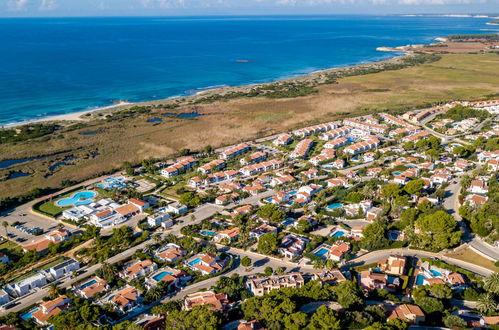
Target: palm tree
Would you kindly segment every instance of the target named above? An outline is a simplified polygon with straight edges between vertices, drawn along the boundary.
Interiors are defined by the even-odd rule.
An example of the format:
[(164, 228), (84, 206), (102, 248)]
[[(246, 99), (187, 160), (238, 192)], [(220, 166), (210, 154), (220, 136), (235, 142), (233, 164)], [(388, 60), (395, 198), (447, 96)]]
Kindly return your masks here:
[(499, 273), (497, 272), (494, 273), (489, 276), (490, 277), (485, 278), (484, 283), (484, 289), (489, 292), (496, 294), (498, 294), (499, 292)]
[(497, 303), (493, 294), (489, 292), (486, 293), (481, 295), (480, 296), (477, 302), (477, 309), (483, 314), (488, 314), (493, 312), (497, 310)]
[(159, 243), (162, 239), (162, 238), (161, 234), (159, 234), (157, 233), (153, 235), (152, 238), (155, 243)]
[(145, 246), (143, 250), (144, 253), (148, 254), (152, 252), (153, 250), (153, 245), (151, 244), (149, 244)]
[(6, 221), (3, 221), (2, 224), (3, 228), (4, 226), (6, 237), (8, 237), (8, 232), (7, 228), (9, 225), (10, 224)]
[(54, 296), (58, 294), (58, 288), (56, 283), (51, 283), (53, 284), (50, 284), (49, 294), (50, 296)]

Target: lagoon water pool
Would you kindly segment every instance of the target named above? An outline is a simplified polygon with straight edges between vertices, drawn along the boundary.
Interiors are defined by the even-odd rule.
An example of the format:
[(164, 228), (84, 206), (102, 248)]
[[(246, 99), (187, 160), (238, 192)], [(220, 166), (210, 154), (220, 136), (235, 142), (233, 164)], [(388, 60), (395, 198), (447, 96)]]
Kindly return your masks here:
[(93, 198), (97, 195), (97, 193), (93, 191), (82, 191), (74, 194), (70, 197), (63, 198), (55, 202), (55, 205), (60, 207), (75, 206), (83, 205), (87, 205), (93, 202)]

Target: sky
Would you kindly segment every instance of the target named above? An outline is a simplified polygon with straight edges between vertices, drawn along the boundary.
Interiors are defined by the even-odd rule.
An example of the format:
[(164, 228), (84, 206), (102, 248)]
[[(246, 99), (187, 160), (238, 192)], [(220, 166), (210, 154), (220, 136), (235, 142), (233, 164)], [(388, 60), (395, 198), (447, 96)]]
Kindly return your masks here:
[(499, 0), (0, 0), (0, 17), (58, 17), (81, 16), (182, 16), (225, 15), (286, 15), (331, 14), (420, 14), (428, 13), (451, 14), (474, 14), (478, 13), (493, 14), (499, 14)]

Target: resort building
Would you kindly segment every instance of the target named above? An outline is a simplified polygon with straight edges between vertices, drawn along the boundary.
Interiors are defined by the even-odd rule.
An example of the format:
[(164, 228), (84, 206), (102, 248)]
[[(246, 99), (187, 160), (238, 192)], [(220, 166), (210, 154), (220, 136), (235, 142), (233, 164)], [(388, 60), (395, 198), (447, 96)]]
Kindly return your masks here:
[(222, 159), (215, 159), (204, 165), (199, 167), (198, 170), (199, 171), (204, 174), (211, 174), (214, 169), (219, 170), (225, 167), (226, 166), (226, 162)]
[(96, 276), (85, 281), (78, 285), (75, 289), (75, 293), (85, 299), (91, 299), (95, 296), (99, 294), (103, 293), (110, 289), (107, 281)]
[(41, 238), (33, 242), (27, 244), (23, 246), (23, 251), (28, 251), (33, 250), (39, 253), (45, 252), (51, 244), (57, 244), (61, 243), (65, 241), (69, 238), (69, 233), (66, 229), (58, 228), (46, 234)]
[(263, 224), (258, 227), (250, 230), (249, 235), (250, 238), (254, 238), (258, 240), (260, 237), (267, 233), (277, 233), (277, 227), (269, 225), (270, 224)]
[(300, 273), (297, 272), (293, 273), (278, 275), (274, 275), (267, 277), (250, 276), (247, 280), (245, 285), (251, 293), (255, 296), (262, 296), (269, 293), (270, 291), (288, 287), (295, 288), (299, 288), (303, 286), (305, 282), (303, 277)]
[(11, 285), (6, 286), (7, 291), (12, 291), (13, 294), (19, 297), (23, 296), (27, 294), (32, 290), (39, 288), (47, 284), (47, 279), (45, 275), (41, 273), (37, 273), (37, 274), (21, 280)]
[(376, 133), (384, 133), (388, 128), (388, 127), (384, 125), (372, 124), (366, 121), (362, 121), (348, 118), (343, 120), (343, 124), (346, 125), (366, 131)]
[(223, 270), (225, 266), (226, 262), (225, 260), (221, 261), (217, 256), (213, 256), (206, 254), (202, 253), (193, 256), (185, 261), (184, 264), (192, 270), (199, 272), (203, 275), (215, 274)]
[(312, 278), (312, 280), (317, 280), (324, 284), (336, 284), (343, 281), (346, 281), (347, 279), (342, 272), (338, 269), (333, 269), (329, 270), (325, 270), (315, 273), (313, 273)]
[(38, 309), (34, 311), (31, 315), (36, 322), (41, 325), (48, 325), (48, 319), (53, 316), (57, 315), (66, 309), (69, 308), (70, 300), (67, 296), (63, 295), (56, 298), (52, 300), (47, 301), (41, 304)]
[(315, 255), (320, 258), (328, 260), (332, 260), (336, 262), (340, 262), (346, 254), (351, 248), (349, 243), (342, 241), (337, 241), (332, 245), (326, 244), (322, 244), (310, 253)]
[(155, 252), (154, 256), (160, 260), (164, 262), (174, 263), (187, 254), (187, 251), (183, 249), (179, 246), (175, 244), (171, 243), (170, 243), (162, 247)]
[(359, 281), (359, 285), (363, 288), (367, 290), (382, 289), (392, 292), (398, 288), (400, 281), (398, 277), (392, 276), (385, 274), (369, 271), (371, 270), (367, 270), (360, 273)]
[(150, 260), (146, 259), (147, 260), (136, 260), (129, 263), (125, 265), (123, 269), (119, 274), (120, 277), (126, 280), (131, 280), (139, 278), (148, 274), (152, 272), (157, 269), (157, 264)]
[(166, 287), (167, 287), (171, 290), (176, 289), (174, 288), (179, 288), (187, 282), (192, 278), (190, 275), (183, 271), (174, 269), (167, 267), (160, 269), (149, 276), (145, 281), (147, 288), (151, 288), (156, 286), (160, 283), (165, 283)]
[(314, 143), (314, 140), (310, 139), (304, 139), (297, 144), (293, 152), (289, 154), (289, 158), (292, 159), (305, 158), (311, 149)]
[(190, 169), (196, 165), (197, 161), (192, 157), (188, 156), (189, 157), (184, 157), (177, 159), (175, 163), (172, 165), (161, 170), (160, 174), (166, 178), (170, 178), (178, 175)]
[(310, 240), (307, 238), (293, 234), (289, 234), (282, 239), (281, 245), (278, 250), (279, 254), (280, 254), (286, 258), (291, 259), (297, 256), (303, 252), (307, 244)]
[(292, 143), (293, 139), (291, 135), (286, 133), (278, 136), (273, 142), (274, 145), (279, 146), (284, 146), (289, 144)]
[(2, 289), (0, 289), (0, 306), (2, 306), (10, 301), (10, 297), (6, 291)]
[(369, 150), (373, 149), (379, 146), (380, 142), (378, 138), (374, 137), (370, 137), (369, 139), (362, 141), (356, 143), (346, 147), (343, 149), (344, 153), (350, 154), (352, 155), (360, 153)]
[(338, 138), (348, 135), (351, 132), (352, 128), (348, 126), (344, 126), (332, 130), (328, 132), (323, 133), (320, 137), (321, 140), (325, 140), (327, 141), (336, 139), (339, 140)]
[(407, 304), (403, 304), (396, 307), (388, 316), (388, 320), (395, 319), (400, 319), (405, 321), (412, 325), (418, 325), (425, 321), (425, 315), (419, 306)]
[(316, 133), (329, 131), (336, 128), (340, 126), (340, 122), (327, 122), (329, 123), (325, 123), (312, 126), (303, 128), (293, 131), (293, 134), (302, 138), (310, 135)]
[(171, 216), (166, 210), (162, 210), (164, 211), (157, 212), (147, 217), (147, 222), (150, 227), (154, 227), (165, 224), (165, 228), (171, 227), (173, 224), (173, 219), (172, 221)]
[(221, 231), (218, 232), (214, 238), (214, 241), (219, 242), (221, 242), (223, 240), (227, 240), (230, 242), (238, 239), (239, 238), (239, 234), (240, 232), (238, 227), (235, 227), (233, 228)]
[(139, 292), (135, 287), (127, 286), (117, 291), (108, 294), (98, 301), (101, 305), (111, 304), (117, 312), (124, 314), (131, 311), (140, 305), (142, 300)]
[(386, 259), (382, 259), (378, 261), (378, 267), (381, 271), (386, 273), (388, 274), (400, 276), (405, 274), (406, 258), (402, 256), (395, 255), (391, 255)]
[(236, 157), (243, 154), (247, 152), (251, 149), (250, 145), (244, 143), (233, 147), (231, 147), (220, 153), (220, 158), (223, 159), (228, 159)]
[(227, 295), (224, 293), (215, 293), (212, 291), (203, 291), (187, 295), (184, 300), (184, 307), (186, 310), (190, 310), (195, 307), (200, 306), (206, 306), (207, 309), (213, 311), (226, 311), (230, 310), (231, 306), (228, 299)]
[(47, 273), (51, 275), (52, 279), (56, 280), (65, 276), (75, 271), (80, 269), (80, 265), (78, 261), (75, 260), (70, 258), (54, 266), (53, 266), (46, 270)]
[(277, 159), (273, 159), (271, 160), (251, 165), (248, 165), (240, 169), (239, 171), (242, 175), (247, 176), (251, 176), (259, 173), (268, 171), (273, 170), (279, 168), (283, 166), (283, 162)]
[(381, 113), (380, 116), (387, 122), (393, 125), (405, 127), (409, 126), (413, 126), (412, 125), (404, 121), (404, 120), (394, 116), (390, 114), (385, 113)]
[(240, 159), (240, 164), (243, 165), (247, 165), (253, 163), (258, 163), (264, 161), (267, 157), (267, 153), (259, 151), (258, 151), (251, 154), (244, 157), (245, 158)]

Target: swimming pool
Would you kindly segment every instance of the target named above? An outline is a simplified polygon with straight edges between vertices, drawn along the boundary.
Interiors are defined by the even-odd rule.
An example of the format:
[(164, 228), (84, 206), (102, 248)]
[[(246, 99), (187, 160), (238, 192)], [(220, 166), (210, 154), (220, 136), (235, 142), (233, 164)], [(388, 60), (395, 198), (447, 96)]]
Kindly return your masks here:
[(321, 257), (322, 257), (329, 252), (329, 250), (325, 248), (321, 248), (315, 253), (316, 256)]
[(393, 241), (397, 241), (399, 236), (400, 235), (396, 232), (389, 232), (388, 234), (388, 238)]
[(168, 275), (172, 275), (174, 273), (166, 271), (163, 271), (159, 273), (154, 276), (153, 275), (153, 279), (157, 282), (161, 281), (164, 277)]
[(397, 176), (401, 174), (401, 172), (395, 172), (392, 174)]
[(433, 276), (437, 277), (442, 275), (441, 273), (435, 270), (431, 269), (430, 268), (430, 272)]
[(416, 279), (416, 285), (423, 285), (423, 283), (426, 278), (426, 277), (422, 275), (418, 275)]
[(22, 319), (27, 321), (28, 320), (33, 316), (31, 315), (40, 309), (38, 308), (34, 308), (36, 309), (33, 309), (26, 313), (21, 316)]
[(68, 197), (58, 200), (55, 204), (55, 205), (60, 207), (73, 206), (86, 205), (91, 203), (95, 200), (92, 199), (98, 194), (96, 192), (90, 191), (82, 191), (74, 194), (70, 197)]
[(331, 237), (336, 238), (337, 238), (341, 237), (345, 235), (345, 232), (341, 231), (337, 230), (339, 231), (336, 231), (333, 235), (332, 233)]
[(82, 290), (98, 282), (94, 279), (95, 280), (92, 280), (80, 286), (80, 290)]
[(197, 264), (201, 261), (202, 257), (199, 257), (195, 258), (195, 259), (188, 262), (188, 265), (193, 266)]
[(343, 204), (341, 203), (334, 203), (329, 205), (328, 204), (327, 209), (331, 210), (335, 210), (334, 209), (343, 207)]
[(211, 231), (204, 230), (200, 231), (200, 234), (204, 236), (216, 236), (217, 234), (216, 232), (212, 231)]
[(104, 180), (104, 182), (97, 185), (100, 188), (110, 190), (117, 188), (119, 190), (127, 186), (124, 178), (122, 177), (109, 177)]
[(291, 225), (295, 223), (295, 220), (293, 219), (288, 219), (290, 220), (286, 220), (280, 223), (284, 226), (288, 226)]

